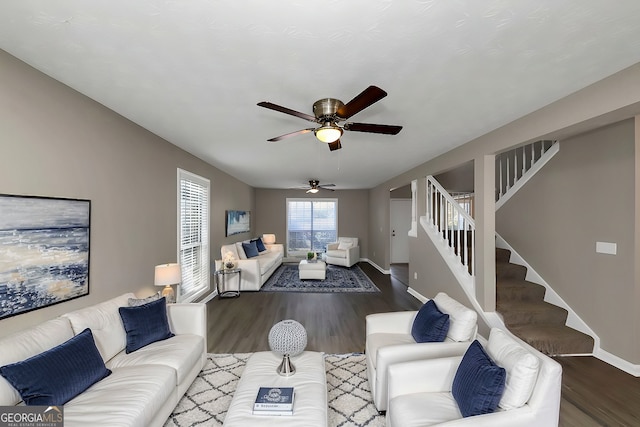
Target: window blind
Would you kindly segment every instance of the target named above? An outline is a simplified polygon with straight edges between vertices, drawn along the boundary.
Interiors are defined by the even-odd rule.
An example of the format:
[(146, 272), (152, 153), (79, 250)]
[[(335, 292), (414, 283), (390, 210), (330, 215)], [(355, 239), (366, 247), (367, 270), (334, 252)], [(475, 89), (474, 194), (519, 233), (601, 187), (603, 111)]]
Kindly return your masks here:
[(209, 205), (210, 185), (209, 180), (178, 168), (179, 194), (179, 234), (178, 238), (179, 260), (181, 267), (182, 279), (178, 294), (178, 302), (189, 302), (209, 291), (210, 287), (209, 278)]

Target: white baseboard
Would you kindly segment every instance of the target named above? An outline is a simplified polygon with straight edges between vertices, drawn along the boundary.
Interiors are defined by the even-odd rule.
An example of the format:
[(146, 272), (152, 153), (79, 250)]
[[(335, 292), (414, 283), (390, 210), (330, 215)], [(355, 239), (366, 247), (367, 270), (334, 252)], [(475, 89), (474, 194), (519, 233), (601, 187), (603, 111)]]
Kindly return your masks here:
[(632, 363), (617, 356), (606, 351), (599, 347), (594, 350), (594, 356), (599, 359), (636, 377), (640, 377), (640, 365)]
[(210, 301), (214, 299), (218, 294), (217, 289), (215, 290), (206, 296), (200, 301), (197, 302), (205, 304)]
[(419, 292), (414, 289), (410, 287), (408, 287), (407, 290), (407, 292), (417, 299), (422, 303), (426, 303), (429, 299), (420, 294)]
[(375, 263), (367, 258), (361, 258), (360, 261), (363, 262), (367, 262), (382, 273), (385, 274), (389, 275), (391, 273), (390, 270), (386, 270), (379, 266)]

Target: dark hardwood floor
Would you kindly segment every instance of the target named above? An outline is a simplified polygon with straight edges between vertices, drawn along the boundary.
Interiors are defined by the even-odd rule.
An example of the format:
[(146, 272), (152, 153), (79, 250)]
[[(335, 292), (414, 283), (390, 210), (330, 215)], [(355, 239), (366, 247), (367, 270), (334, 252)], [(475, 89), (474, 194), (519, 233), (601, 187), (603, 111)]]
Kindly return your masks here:
[[(363, 352), (365, 343), (365, 316), (371, 313), (418, 309), (422, 304), (407, 292), (408, 272), (406, 264), (394, 264), (391, 268), (391, 276), (383, 274), (367, 263), (359, 263), (360, 266), (382, 292), (371, 294), (353, 294), (345, 293), (325, 294), (246, 292), (237, 298), (221, 299), (217, 298), (207, 303), (208, 321), (208, 351), (214, 353), (236, 353), (268, 350), (268, 333), (273, 324), (284, 319), (295, 319), (305, 326), (308, 336), (308, 350), (336, 353)], [(636, 378), (593, 357), (562, 357), (556, 359), (563, 367), (562, 397), (560, 415), (560, 427), (619, 426), (640, 426), (640, 388), (640, 378)]]

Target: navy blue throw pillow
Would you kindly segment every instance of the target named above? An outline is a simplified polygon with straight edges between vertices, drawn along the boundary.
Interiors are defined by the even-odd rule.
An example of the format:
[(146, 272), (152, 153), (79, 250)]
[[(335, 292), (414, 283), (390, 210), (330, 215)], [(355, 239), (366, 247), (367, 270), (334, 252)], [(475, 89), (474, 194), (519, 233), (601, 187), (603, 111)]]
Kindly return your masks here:
[(476, 339), (466, 351), (455, 375), (452, 387), (452, 393), (463, 416), (465, 417), (494, 412), (504, 392), (506, 373), (505, 369), (495, 364), (486, 353), (480, 343)]
[(243, 248), (245, 252), (246, 257), (249, 258), (255, 257), (259, 255), (257, 245), (255, 241), (251, 241), (248, 243), (242, 243)]
[(111, 374), (110, 370), (106, 368), (103, 360), (96, 346), (91, 330), (87, 329), (65, 342), (44, 352), (22, 361), (0, 367), (0, 373), (20, 394), (26, 405), (41, 405), (54, 406), (63, 405), (87, 389), (92, 385)]
[(126, 333), (126, 353), (130, 353), (154, 342), (164, 340), (174, 336), (169, 327), (166, 311), (166, 298), (163, 297), (155, 301), (136, 307), (119, 307), (119, 311)]
[(257, 247), (258, 252), (263, 252), (267, 250), (261, 238), (256, 238), (258, 239), (251, 240), (251, 242), (255, 242)]
[(421, 307), (416, 316), (412, 325), (411, 335), (417, 343), (429, 342), (442, 342), (446, 338), (449, 327), (449, 315), (441, 313), (433, 300), (429, 300)]

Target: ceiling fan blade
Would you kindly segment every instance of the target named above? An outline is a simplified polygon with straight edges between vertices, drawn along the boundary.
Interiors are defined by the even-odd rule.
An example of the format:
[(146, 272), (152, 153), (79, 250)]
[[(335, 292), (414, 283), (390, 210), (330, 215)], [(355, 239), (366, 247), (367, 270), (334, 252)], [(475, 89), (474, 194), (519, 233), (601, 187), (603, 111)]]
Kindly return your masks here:
[(259, 102), (257, 105), (265, 108), (284, 113), (310, 121), (317, 122), (316, 118), (314, 116), (300, 112), (268, 102)]
[(396, 135), (402, 130), (402, 126), (361, 123), (345, 123), (343, 127), (346, 130), (350, 131), (363, 132), (385, 134), (392, 135)]
[(342, 107), (338, 109), (337, 114), (340, 117), (346, 119), (354, 115), (378, 101), (387, 96), (386, 92), (376, 86), (370, 86)]
[(341, 144), (339, 139), (334, 142), (330, 143), (328, 143), (328, 148), (329, 146), (330, 151), (334, 151), (342, 148)]
[(336, 185), (334, 184), (320, 184), (317, 186), (322, 187), (332, 187)]
[(322, 190), (330, 191), (334, 191), (336, 190), (329, 188), (325, 188), (327, 187), (320, 185), (322, 186), (318, 186), (318, 188), (320, 188)]
[(269, 142), (276, 142), (286, 138), (303, 134), (311, 132), (315, 129), (313, 128), (306, 128), (308, 129), (304, 129), (297, 131), (278, 136), (267, 140)]

